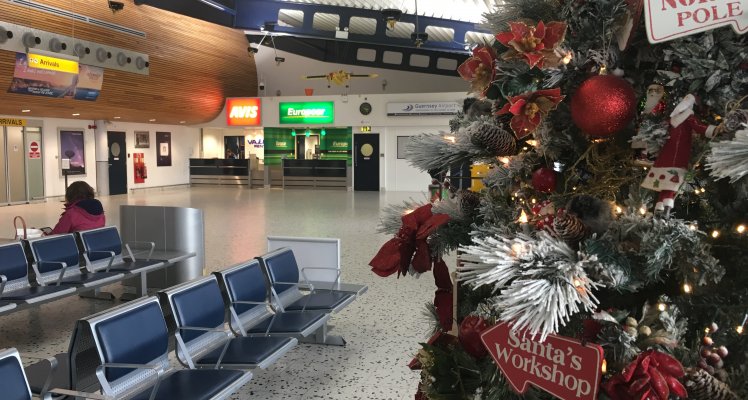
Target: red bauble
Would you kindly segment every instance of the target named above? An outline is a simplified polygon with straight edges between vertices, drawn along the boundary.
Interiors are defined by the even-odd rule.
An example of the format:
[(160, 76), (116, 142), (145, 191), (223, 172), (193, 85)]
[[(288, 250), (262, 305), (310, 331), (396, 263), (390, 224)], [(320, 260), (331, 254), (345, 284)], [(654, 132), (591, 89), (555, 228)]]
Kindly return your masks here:
[(612, 75), (598, 75), (585, 80), (578, 88), (571, 100), (571, 113), (574, 123), (583, 131), (592, 137), (608, 137), (622, 130), (635, 117), (636, 103), (636, 96), (632, 85), (622, 78)]
[(461, 345), (464, 350), (475, 358), (481, 358), (488, 354), (487, 350), (483, 344), (480, 337), (482, 332), (489, 328), (486, 322), (483, 318), (476, 316), (468, 316), (464, 318), (459, 327), (458, 338)]
[(556, 187), (556, 173), (552, 168), (542, 167), (537, 170), (533, 173), (532, 180), (532, 185), (534, 189), (538, 191), (543, 192), (549, 193), (554, 191)]

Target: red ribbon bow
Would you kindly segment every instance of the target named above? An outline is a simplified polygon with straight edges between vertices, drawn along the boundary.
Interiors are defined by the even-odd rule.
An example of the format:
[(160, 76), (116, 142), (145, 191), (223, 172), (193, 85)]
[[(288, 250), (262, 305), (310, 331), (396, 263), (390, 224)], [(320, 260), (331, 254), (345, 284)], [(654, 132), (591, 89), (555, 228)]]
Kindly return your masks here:
[(446, 214), (432, 214), (432, 204), (426, 204), (402, 216), (403, 225), (395, 237), (384, 244), (376, 255), (369, 263), (374, 273), (384, 278), (398, 271), (398, 276), (406, 274), (411, 264), (416, 272), (422, 273), (431, 269), (432, 259), (427, 241), (428, 236), (434, 232), (437, 228), (447, 222), (450, 217)]

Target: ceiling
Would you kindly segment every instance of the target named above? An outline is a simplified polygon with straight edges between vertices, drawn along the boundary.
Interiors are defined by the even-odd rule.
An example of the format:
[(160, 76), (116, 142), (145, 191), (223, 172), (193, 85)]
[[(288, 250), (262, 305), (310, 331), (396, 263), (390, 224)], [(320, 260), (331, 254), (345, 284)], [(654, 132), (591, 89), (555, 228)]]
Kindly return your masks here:
[[(444, 19), (448, 19), (467, 22), (480, 23), (482, 20), (482, 14), (491, 11), (495, 0), (423, 0), (417, 5), (418, 9), (418, 15)], [(326, 5), (355, 8), (360, 9), (379, 10), (388, 8), (401, 10), (406, 14), (416, 15), (416, 0), (278, 0), (283, 2), (309, 4)]]

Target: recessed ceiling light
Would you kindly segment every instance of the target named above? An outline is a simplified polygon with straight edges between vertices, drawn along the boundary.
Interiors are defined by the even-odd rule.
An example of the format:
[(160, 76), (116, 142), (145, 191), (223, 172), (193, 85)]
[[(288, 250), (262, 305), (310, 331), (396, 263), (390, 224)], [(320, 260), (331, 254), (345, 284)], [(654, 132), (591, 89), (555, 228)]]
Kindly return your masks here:
[(183, 120), (178, 123), (183, 124), (187, 122)]
[(80, 113), (73, 113), (72, 116), (80, 116)]
[(27, 113), (32, 111), (29, 109), (24, 109), (20, 111), (23, 113)]
[(155, 119), (151, 118), (153, 119), (149, 119), (149, 122), (154, 122), (157, 120)]
[(113, 117), (113, 119), (121, 119), (121, 117), (120, 116), (117, 116)]

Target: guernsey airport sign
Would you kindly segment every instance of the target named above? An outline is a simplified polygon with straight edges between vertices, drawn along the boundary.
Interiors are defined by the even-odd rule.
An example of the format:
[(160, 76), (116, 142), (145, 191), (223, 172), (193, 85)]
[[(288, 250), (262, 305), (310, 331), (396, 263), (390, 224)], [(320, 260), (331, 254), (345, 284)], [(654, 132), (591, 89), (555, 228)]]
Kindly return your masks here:
[(648, 38), (651, 43), (663, 42), (724, 26), (731, 26), (739, 34), (745, 33), (748, 29), (748, 0), (645, 0), (645, 6), (646, 26)]
[(280, 124), (330, 124), (334, 123), (334, 102), (281, 102), (279, 105), (279, 120)]
[(460, 104), (456, 102), (414, 102), (412, 103), (387, 103), (386, 109), (388, 116), (431, 116), (456, 115), (462, 108)]
[(227, 98), (225, 110), (226, 114), (226, 121), (228, 126), (261, 126), (261, 98)]

